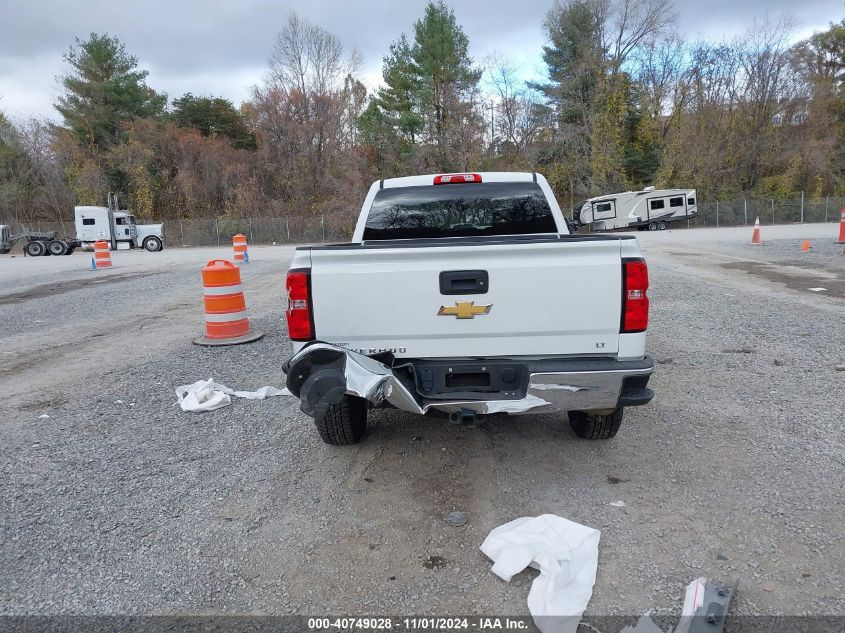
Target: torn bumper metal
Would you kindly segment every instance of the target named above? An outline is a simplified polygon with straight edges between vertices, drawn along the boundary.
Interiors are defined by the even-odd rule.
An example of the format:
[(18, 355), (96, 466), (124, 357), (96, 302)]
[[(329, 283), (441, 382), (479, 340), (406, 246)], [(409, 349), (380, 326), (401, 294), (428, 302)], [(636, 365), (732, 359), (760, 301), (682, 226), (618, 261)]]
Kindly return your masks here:
[[(421, 394), (414, 379), (414, 361), (398, 361), (391, 367), (371, 357), (322, 342), (315, 342), (301, 349), (284, 366), (288, 389), (301, 400), (301, 408), (307, 414), (317, 418), (330, 405), (340, 402), (344, 394), (365, 398), (374, 406), (389, 406), (416, 414), (425, 414), (432, 409), (448, 413), (469, 412), (477, 414), (508, 413), (512, 414), (578, 410), (583, 411), (611, 409), (621, 406), (645, 405), (655, 395), (646, 385), (655, 365), (650, 357), (629, 361), (596, 358), (578, 359), (544, 359), (530, 360), (508, 359), (509, 366), (517, 363), (524, 368), (525, 382), (518, 390), (492, 392), (488, 389), (469, 393), (465, 390), (453, 399), (442, 393), (433, 398)], [(455, 360), (456, 364), (476, 363), (481, 369), (482, 361)]]

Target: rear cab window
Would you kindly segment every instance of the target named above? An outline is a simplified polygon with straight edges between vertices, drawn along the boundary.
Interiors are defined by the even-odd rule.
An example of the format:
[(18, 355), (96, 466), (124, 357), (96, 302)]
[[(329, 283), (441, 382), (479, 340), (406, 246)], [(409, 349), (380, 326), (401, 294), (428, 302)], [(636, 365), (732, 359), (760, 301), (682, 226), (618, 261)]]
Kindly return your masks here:
[(533, 182), (490, 182), (416, 186), (387, 188), (378, 191), (369, 210), (363, 234), (363, 241), (460, 237), (544, 234), (558, 234), (552, 210), (540, 186)]

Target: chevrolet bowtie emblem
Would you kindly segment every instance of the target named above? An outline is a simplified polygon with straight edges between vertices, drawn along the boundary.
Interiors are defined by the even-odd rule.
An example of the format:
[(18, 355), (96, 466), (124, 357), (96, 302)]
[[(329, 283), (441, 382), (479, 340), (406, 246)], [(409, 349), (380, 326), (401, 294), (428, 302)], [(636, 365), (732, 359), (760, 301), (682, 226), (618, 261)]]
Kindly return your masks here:
[(477, 315), (485, 315), (489, 313), (492, 307), (492, 304), (476, 306), (473, 301), (465, 302), (459, 301), (453, 306), (441, 306), (437, 314), (439, 316), (454, 316), (459, 319), (472, 319)]

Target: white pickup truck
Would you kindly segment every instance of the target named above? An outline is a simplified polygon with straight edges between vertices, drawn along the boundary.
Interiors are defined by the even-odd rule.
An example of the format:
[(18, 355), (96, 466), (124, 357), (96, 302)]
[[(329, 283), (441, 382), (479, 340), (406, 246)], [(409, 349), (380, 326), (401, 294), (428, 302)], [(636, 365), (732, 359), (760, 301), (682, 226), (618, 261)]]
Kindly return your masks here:
[(472, 424), (477, 414), (564, 411), (577, 437), (606, 440), (618, 432), (624, 407), (648, 404), (654, 393), (646, 386), (655, 364), (644, 351), (648, 316), (648, 272), (634, 235), (572, 235), (545, 178), (540, 174), (499, 172), (416, 176), (374, 182), (364, 202), (351, 243), (297, 248), (287, 278), (287, 322), (294, 353), (284, 366), (289, 390), (301, 400), (301, 411), (314, 418), (322, 439), (329, 444), (355, 444), (364, 436), (369, 408), (390, 407), (419, 414), (446, 412), (454, 423)]

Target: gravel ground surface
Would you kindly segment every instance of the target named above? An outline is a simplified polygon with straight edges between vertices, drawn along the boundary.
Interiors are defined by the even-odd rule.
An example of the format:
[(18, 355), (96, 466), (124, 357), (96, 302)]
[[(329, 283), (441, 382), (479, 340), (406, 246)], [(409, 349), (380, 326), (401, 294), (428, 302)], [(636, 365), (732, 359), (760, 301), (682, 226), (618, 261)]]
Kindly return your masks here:
[[(443, 418), (419, 418), (396, 411), (374, 411), (366, 441), (354, 447), (326, 447), (293, 398), (240, 402), (216, 412), (189, 415), (175, 407), (175, 386), (210, 377), (240, 390), (284, 383), (280, 367), (290, 350), (281, 318), (282, 282), (290, 248), (254, 248), (242, 274), (253, 325), (268, 334), (255, 344), (207, 349), (190, 343), (203, 330), (198, 267), (209, 258), (229, 255), (222, 249), (167, 250), (160, 254), (117, 253), (115, 270), (103, 275), (78, 269), (85, 257), (0, 260), (0, 318), (5, 336), (0, 378), (4, 414), (0, 419), (0, 614), (289, 614), (527, 614), (526, 595), (535, 571), (522, 572), (509, 585), (496, 578), (477, 547), (491, 529), (516, 517), (552, 513), (602, 530), (598, 576), (588, 615), (679, 611), (686, 583), (700, 575), (742, 580), (733, 611), (738, 614), (845, 614), (845, 491), (845, 373), (834, 368), (845, 361), (844, 301), (833, 293), (806, 289), (843, 282), (845, 258), (814, 234), (811, 253), (796, 251), (805, 227), (767, 227), (762, 248), (747, 245), (751, 230), (721, 229), (638, 234), (650, 264), (652, 308), (648, 348), (659, 364), (651, 385), (658, 395), (648, 407), (627, 410), (620, 434), (611, 442), (580, 442), (561, 416), (492, 417), (470, 429), (453, 427)], [(466, 524), (453, 528), (444, 518), (452, 510), (465, 512)], [(59, 295), (45, 288), (60, 283)]]

